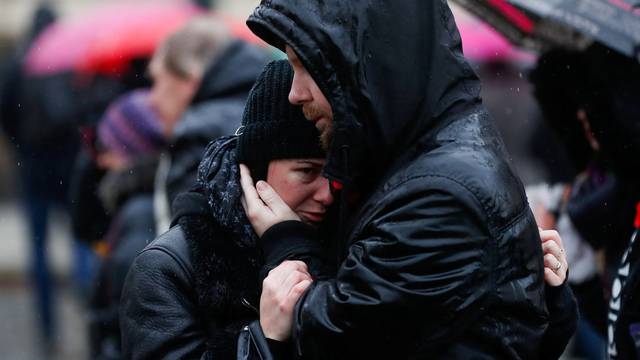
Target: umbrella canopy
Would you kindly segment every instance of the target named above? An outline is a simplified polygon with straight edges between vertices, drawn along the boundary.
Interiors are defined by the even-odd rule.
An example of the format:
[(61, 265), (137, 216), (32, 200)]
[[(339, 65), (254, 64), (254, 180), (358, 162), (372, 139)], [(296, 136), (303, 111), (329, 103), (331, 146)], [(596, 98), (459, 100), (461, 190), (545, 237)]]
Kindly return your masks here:
[[(202, 10), (188, 3), (146, 2), (141, 1), (131, 2), (117, 1), (94, 8), (90, 12), (77, 16), (68, 18), (54, 24), (48, 28), (35, 40), (26, 57), (25, 69), (28, 74), (37, 76), (48, 75), (66, 71), (75, 71), (93, 73), (116, 74), (124, 71), (132, 59), (148, 57), (164, 39), (196, 14), (201, 14)], [(255, 42), (260, 42), (250, 32), (243, 23), (227, 16), (218, 15), (229, 27), (233, 35)]]
[(489, 62), (500, 62), (533, 63), (536, 57), (533, 54), (523, 51), (515, 47), (502, 35), (485, 23), (481, 21), (467, 12), (456, 7), (452, 7), (457, 25), (459, 29), (462, 40), (464, 53), (467, 58), (474, 62), (482, 63)]
[(575, 49), (584, 49), (595, 40), (619, 52), (631, 57), (638, 57), (640, 53), (640, 0), (488, 0), (484, 1), (468, 0), (452, 0), (481, 18), (500, 32), (512, 42), (518, 45), (538, 51), (558, 46)]

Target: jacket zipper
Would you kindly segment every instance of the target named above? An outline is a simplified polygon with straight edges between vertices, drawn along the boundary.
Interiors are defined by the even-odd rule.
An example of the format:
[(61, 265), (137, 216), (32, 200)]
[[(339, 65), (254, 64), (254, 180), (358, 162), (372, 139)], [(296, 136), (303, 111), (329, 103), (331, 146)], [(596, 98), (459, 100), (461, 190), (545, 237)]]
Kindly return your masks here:
[(241, 300), (241, 304), (247, 308), (253, 310), (255, 313), (259, 315), (259, 310), (249, 302), (246, 298), (242, 298)]

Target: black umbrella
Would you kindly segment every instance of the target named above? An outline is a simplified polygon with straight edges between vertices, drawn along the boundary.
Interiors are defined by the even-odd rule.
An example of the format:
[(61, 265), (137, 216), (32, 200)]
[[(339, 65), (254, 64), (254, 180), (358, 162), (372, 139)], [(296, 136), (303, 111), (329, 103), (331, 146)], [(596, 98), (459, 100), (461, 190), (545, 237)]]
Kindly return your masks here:
[(534, 50), (543, 50), (557, 46), (574, 49), (583, 49), (595, 41), (599, 42), (623, 54), (640, 59), (640, 0), (451, 0), (481, 18), (502, 33), (513, 43)]

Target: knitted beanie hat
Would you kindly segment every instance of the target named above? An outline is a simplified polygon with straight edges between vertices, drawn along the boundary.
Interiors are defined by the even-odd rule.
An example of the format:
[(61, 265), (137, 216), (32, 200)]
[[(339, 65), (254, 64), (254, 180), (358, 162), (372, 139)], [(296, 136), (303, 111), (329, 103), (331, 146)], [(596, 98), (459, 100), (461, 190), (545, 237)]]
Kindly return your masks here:
[(122, 96), (111, 104), (101, 119), (98, 126), (98, 142), (102, 149), (115, 152), (127, 159), (142, 155), (151, 155), (159, 153), (167, 144), (163, 134), (160, 120), (149, 104), (149, 90), (136, 90)]
[(305, 119), (303, 115), (301, 106), (295, 106), (289, 103), (288, 96), (293, 79), (293, 71), (287, 60), (280, 60), (269, 63), (258, 78), (249, 95), (244, 111), (242, 125), (238, 132), (237, 159), (239, 163), (245, 164), (251, 169), (254, 180), (265, 179), (268, 164), (271, 160), (282, 159), (321, 158), (326, 156), (321, 146), (318, 132), (312, 122)]

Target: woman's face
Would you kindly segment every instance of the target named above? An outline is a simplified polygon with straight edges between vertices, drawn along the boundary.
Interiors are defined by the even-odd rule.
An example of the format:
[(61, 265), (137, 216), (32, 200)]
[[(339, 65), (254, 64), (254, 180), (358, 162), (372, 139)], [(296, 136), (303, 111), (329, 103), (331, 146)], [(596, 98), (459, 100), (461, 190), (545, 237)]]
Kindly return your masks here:
[(272, 186), (282, 199), (304, 222), (313, 224), (321, 222), (325, 217), (327, 209), (332, 203), (334, 199), (329, 186), (329, 181), (321, 175), (321, 171), (325, 163), (325, 159), (286, 159), (282, 160), (274, 160), (269, 163), (267, 175), (267, 182)]

